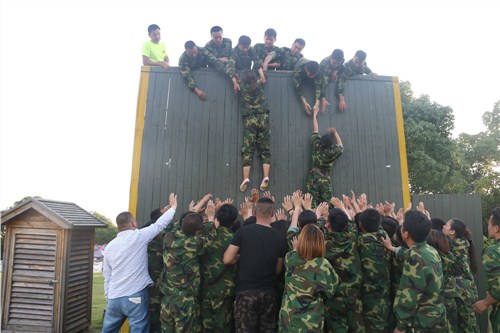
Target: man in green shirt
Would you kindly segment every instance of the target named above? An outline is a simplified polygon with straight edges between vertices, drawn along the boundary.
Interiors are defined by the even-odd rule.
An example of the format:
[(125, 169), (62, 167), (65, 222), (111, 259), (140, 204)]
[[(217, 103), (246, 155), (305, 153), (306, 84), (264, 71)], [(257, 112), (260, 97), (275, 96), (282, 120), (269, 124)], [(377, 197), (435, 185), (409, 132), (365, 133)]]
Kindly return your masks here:
[(159, 66), (166, 70), (169, 68), (169, 60), (166, 48), (164, 43), (160, 41), (161, 37), (160, 28), (157, 24), (153, 24), (148, 27), (148, 34), (151, 40), (144, 43), (142, 52), (143, 64), (145, 66)]

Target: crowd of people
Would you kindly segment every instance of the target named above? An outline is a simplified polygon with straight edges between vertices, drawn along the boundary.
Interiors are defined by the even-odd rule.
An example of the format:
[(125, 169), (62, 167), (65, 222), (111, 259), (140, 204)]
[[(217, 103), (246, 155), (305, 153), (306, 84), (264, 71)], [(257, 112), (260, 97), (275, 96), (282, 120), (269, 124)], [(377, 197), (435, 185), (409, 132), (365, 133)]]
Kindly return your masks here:
[(120, 233), (106, 248), (104, 268), (105, 288), (108, 304), (102, 332), (116, 332), (128, 316), (132, 332), (418, 332), (479, 332), (476, 314), (484, 312), (492, 304), (491, 321), (495, 333), (499, 330), (500, 256), (500, 208), (493, 209), (487, 229), (494, 243), (485, 250), (483, 259), (489, 287), (489, 294), (480, 301), (473, 277), (477, 267), (470, 231), (462, 220), (453, 218), (446, 222), (431, 216), (421, 202), (415, 210), (410, 206), (395, 213), (395, 203), (369, 204), (365, 193), (357, 197), (354, 193), (314, 205), (315, 199), (308, 193), (304, 194), (299, 190), (283, 198), (281, 208), (277, 209), (275, 198), (267, 190), (261, 198), (258, 189), (252, 189), (250, 196), (236, 208), (232, 199), (222, 201), (207, 194), (197, 202), (192, 201), (188, 210), (172, 223), (176, 207), (176, 196), (171, 194), (169, 206), (152, 211), (151, 223), (138, 230), (133, 216), (126, 212), (116, 217)]

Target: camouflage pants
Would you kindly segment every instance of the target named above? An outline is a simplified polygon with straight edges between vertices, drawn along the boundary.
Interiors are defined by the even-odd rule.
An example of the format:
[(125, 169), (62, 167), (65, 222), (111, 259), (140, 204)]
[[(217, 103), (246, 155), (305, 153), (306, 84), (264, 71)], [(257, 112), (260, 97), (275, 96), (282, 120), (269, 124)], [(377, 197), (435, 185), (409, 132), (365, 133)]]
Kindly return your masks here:
[(203, 332), (207, 333), (210, 332), (218, 333), (233, 332), (234, 328), (233, 312), (234, 306), (234, 297), (221, 295), (203, 295), (200, 306), (202, 322)]
[(458, 333), (458, 314), (457, 305), (454, 298), (444, 298), (444, 303), (446, 311), (446, 324), (447, 332), (452, 333)]
[(456, 332), (463, 333), (479, 333), (479, 329), (478, 327), (476, 315), (472, 309), (472, 305), (468, 302), (464, 302), (462, 298), (456, 298), (457, 312), (458, 331)]
[(273, 333), (276, 332), (276, 314), (278, 307), (278, 302), (275, 290), (267, 290), (263, 291), (255, 290), (247, 291), (238, 292), (236, 297), (234, 314), (235, 318), (236, 333), (257, 332)]
[(490, 320), (492, 328), (492, 332), (495, 333), (500, 333), (500, 303), (497, 302), (497, 303), (493, 305), (492, 310), (490, 314)]
[(269, 117), (268, 113), (260, 113), (258, 114), (248, 115), (243, 118), (244, 125), (243, 142), (241, 153), (243, 160), (243, 166), (251, 166), (252, 164), (254, 151), (256, 150), (261, 163), (266, 164), (270, 164), (270, 155), (269, 140), (270, 134), (269, 121)]
[(350, 291), (348, 290), (335, 295), (333, 299), (326, 301), (326, 316), (325, 320), (326, 324), (326, 328), (325, 332), (344, 333), (364, 333), (365, 331), (363, 311), (363, 305), (360, 292), (355, 290)]
[(162, 301), (160, 318), (161, 320), (161, 333), (190, 332), (201, 332), (201, 327), (199, 309), (199, 305), (197, 299), (190, 295), (165, 295)]
[(306, 192), (311, 194), (313, 197), (313, 207), (317, 207), (321, 202), (325, 202), (329, 203), (331, 199), (332, 195), (332, 190), (331, 179), (328, 174), (323, 175), (313, 170), (310, 170), (307, 177), (306, 182)]
[(157, 287), (154, 285), (149, 288), (150, 302), (149, 306), (150, 322), (150, 333), (161, 333), (160, 311), (161, 313), (161, 303), (163, 295)]
[(384, 295), (383, 293), (379, 293), (362, 294), (363, 309), (365, 322), (366, 333), (384, 333), (387, 331), (389, 323), (389, 316), (391, 305), (390, 299), (389, 295)]

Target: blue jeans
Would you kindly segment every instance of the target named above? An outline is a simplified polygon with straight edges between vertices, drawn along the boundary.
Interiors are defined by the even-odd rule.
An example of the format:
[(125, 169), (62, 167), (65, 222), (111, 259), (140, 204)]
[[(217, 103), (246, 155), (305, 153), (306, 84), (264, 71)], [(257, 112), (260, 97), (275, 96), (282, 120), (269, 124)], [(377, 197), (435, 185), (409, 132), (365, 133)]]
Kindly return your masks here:
[(149, 333), (150, 329), (149, 316), (149, 298), (148, 289), (147, 287), (142, 290), (131, 295), (108, 300), (102, 331), (102, 333), (115, 333), (119, 331), (125, 320), (128, 317), (131, 333)]

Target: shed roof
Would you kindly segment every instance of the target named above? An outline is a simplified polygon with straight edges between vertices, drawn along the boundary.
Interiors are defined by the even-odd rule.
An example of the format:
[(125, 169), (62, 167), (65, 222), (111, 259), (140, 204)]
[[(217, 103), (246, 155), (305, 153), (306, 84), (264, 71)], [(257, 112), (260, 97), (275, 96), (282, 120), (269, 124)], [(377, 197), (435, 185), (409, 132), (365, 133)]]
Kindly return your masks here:
[(43, 215), (50, 220), (57, 224), (62, 228), (69, 229), (76, 227), (107, 227), (107, 224), (103, 221), (95, 217), (89, 212), (77, 205), (73, 203), (52, 200), (37, 198), (29, 198), (7, 211), (3, 214), (1, 224), (6, 224), (15, 217), (31, 209), (32, 209)]

